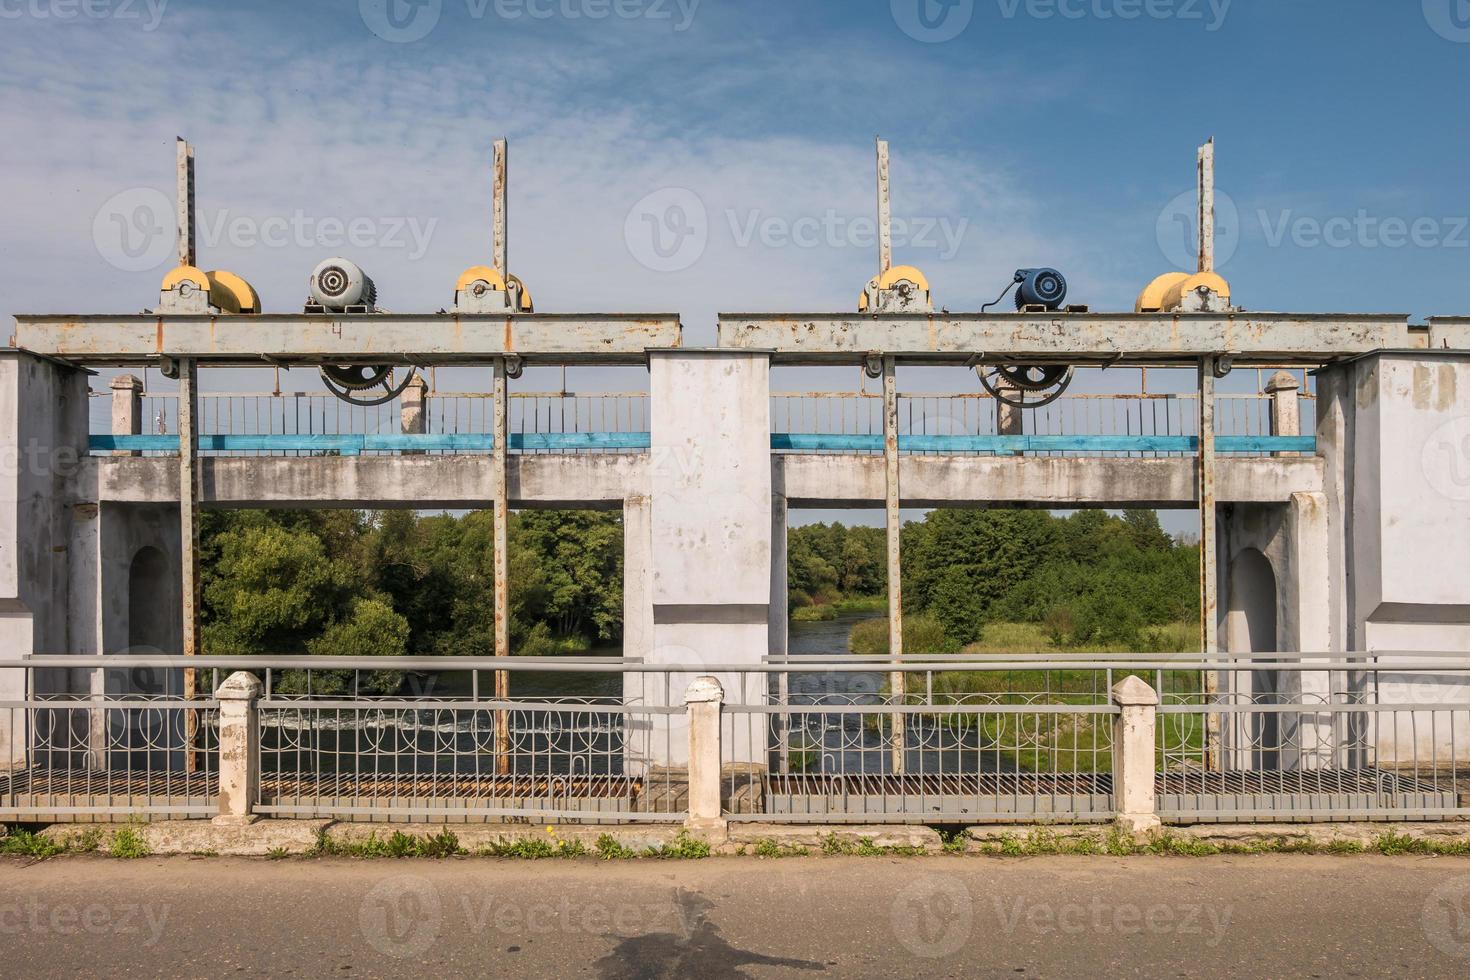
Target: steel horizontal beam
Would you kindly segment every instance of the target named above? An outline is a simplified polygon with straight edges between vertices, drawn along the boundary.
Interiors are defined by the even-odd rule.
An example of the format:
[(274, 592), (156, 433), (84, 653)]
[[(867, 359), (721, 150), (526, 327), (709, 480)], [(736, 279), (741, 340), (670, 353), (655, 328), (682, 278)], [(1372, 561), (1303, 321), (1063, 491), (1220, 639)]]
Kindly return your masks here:
[(773, 351), (777, 364), (852, 363), (874, 352), (899, 356), (909, 363), (954, 364), (977, 358), (993, 363), (1189, 363), (1208, 355), (1230, 357), (1241, 363), (1322, 363), (1371, 351), (1411, 346), (1407, 315), (1230, 313), (1226, 314), (993, 314), (874, 315), (842, 313), (836, 314), (720, 314), (719, 347)]
[(305, 363), (371, 361), (433, 363), (481, 361), (506, 354), (519, 354), (526, 362), (642, 364), (647, 350), (677, 348), (681, 345), (681, 324), (675, 314), (530, 314), (516, 315), (392, 314), (348, 315), (265, 314), (238, 316), (142, 315), (18, 315), (13, 345), (34, 353), (86, 363), (111, 364), (147, 363), (162, 357), (192, 357), (213, 364)]

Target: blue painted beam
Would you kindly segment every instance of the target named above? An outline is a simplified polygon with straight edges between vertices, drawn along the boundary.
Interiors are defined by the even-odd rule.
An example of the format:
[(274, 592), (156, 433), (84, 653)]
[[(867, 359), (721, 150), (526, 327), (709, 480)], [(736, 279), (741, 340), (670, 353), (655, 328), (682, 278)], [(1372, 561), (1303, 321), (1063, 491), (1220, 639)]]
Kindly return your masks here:
[[(363, 452), (493, 452), (493, 437), (489, 434), (367, 435), (270, 434), (266, 435), (216, 435), (199, 437), (199, 450), (207, 452), (336, 452), (345, 455), (357, 455)], [(652, 446), (650, 433), (529, 433), (509, 435), (510, 450), (517, 451), (646, 450)], [(89, 450), (96, 452), (124, 451), (177, 453), (180, 441), (176, 435), (144, 435), (132, 436), (94, 435), (89, 438)]]
[[(333, 452), (353, 457), (364, 452), (425, 452), (492, 453), (494, 439), (488, 434), (371, 435), (271, 434), (267, 435), (216, 435), (200, 437), (199, 450), (207, 452)], [(1181, 436), (1026, 435), (911, 435), (899, 437), (902, 452), (960, 453), (1068, 452), (1077, 453), (1167, 453), (1190, 454), (1198, 452), (1198, 438)], [(651, 447), (650, 433), (528, 433), (510, 435), (511, 451), (571, 452), (581, 450), (645, 451)], [(813, 452), (882, 452), (882, 435), (774, 434), (771, 447), (778, 451)], [(1317, 453), (1317, 440), (1313, 437), (1220, 436), (1216, 441), (1216, 450), (1223, 453)], [(179, 439), (171, 435), (93, 435), (89, 441), (91, 451), (177, 452)]]

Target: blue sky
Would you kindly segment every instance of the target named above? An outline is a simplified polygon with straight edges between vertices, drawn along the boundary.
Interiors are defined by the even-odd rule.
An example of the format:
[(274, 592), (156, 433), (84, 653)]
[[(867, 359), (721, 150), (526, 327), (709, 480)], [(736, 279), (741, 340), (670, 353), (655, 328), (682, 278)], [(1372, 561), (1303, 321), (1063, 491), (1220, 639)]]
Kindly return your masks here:
[[(1221, 239), (1239, 238), (1223, 268), (1246, 308), (1439, 314), (1470, 311), (1466, 99), (1470, 85), (1470, 1), (1452, 0), (953, 0), (870, 0), (784, 3), (678, 0), (420, 0), (229, 4), (184, 0), (90, 0), (94, 13), (63, 19), (81, 0), (0, 0), (4, 199), (0, 311), (130, 308), (148, 304), (166, 260), (146, 272), (114, 269), (93, 243), (95, 217), (117, 193), (146, 186), (171, 194), (172, 136), (183, 132), (199, 147), (201, 208), (215, 229), (204, 261), (230, 266), (258, 283), (269, 309), (293, 309), (320, 248), (298, 236), (269, 248), (229, 232), (221, 221), (300, 217), (309, 237), (330, 218), (376, 223), (359, 255), (393, 309), (442, 306), (459, 268), (485, 258), (488, 142), (501, 133), (513, 139), (513, 267), (532, 285), (542, 310), (665, 309), (684, 312), (692, 340), (710, 340), (717, 309), (848, 308), (875, 260), (853, 223), (871, 216), (871, 137), (879, 132), (893, 142), (896, 215), (916, 220), (916, 244), (897, 253), (927, 270), (941, 304), (963, 310), (991, 298), (1016, 266), (1050, 263), (1068, 273), (1076, 301), (1124, 309), (1143, 282), (1175, 265), (1178, 242), (1160, 244), (1159, 215), (1192, 186), (1193, 148), (1210, 134), (1219, 141), (1219, 185), (1241, 218)], [(709, 242), (695, 264), (672, 272), (646, 269), (627, 242), (629, 209), (665, 188), (690, 189), (705, 207)], [(427, 15), (435, 26), (421, 40), (392, 44), (371, 31), (389, 3), (407, 25)], [(805, 219), (836, 224), (806, 246), (750, 230), (771, 219), (778, 231)], [(903, 32), (922, 4), (942, 37), (964, 22), (953, 40), (927, 44)], [(392, 226), (416, 218), (427, 247)], [(949, 237), (917, 230), (947, 219)], [(94, 288), (68, 292), (79, 271)], [(1394, 236), (1393, 221), (1420, 234)]]
[[(861, 224), (872, 216), (873, 135), (892, 141), (895, 215), (913, 223), (896, 256), (927, 271), (939, 304), (960, 311), (990, 300), (1018, 266), (1057, 265), (1072, 280), (1072, 301), (1123, 310), (1147, 280), (1182, 263), (1187, 246), (1169, 211), (1192, 194), (1195, 146), (1214, 135), (1223, 200), (1222, 265), (1240, 305), (1256, 310), (1398, 312), (1415, 316), (1470, 313), (1470, 126), (1470, 0), (742, 0), (334, 0), (318, 3), (175, 0), (0, 0), (0, 167), (7, 191), (0, 198), (0, 311), (118, 311), (152, 306), (170, 251), (120, 258), (116, 238), (142, 202), (172, 195), (173, 136), (183, 133), (197, 145), (204, 266), (232, 268), (257, 284), (268, 310), (299, 309), (310, 268), (340, 250), (369, 268), (389, 309), (432, 310), (449, 303), (458, 271), (488, 259), (489, 145), (498, 134), (512, 139), (512, 269), (528, 282), (542, 311), (679, 311), (690, 343), (711, 343), (716, 311), (850, 309), (877, 260)], [(649, 253), (640, 206), (666, 218), (670, 199), (701, 211), (703, 246), (668, 263)], [(354, 221), (363, 230), (354, 245), (324, 246)]]

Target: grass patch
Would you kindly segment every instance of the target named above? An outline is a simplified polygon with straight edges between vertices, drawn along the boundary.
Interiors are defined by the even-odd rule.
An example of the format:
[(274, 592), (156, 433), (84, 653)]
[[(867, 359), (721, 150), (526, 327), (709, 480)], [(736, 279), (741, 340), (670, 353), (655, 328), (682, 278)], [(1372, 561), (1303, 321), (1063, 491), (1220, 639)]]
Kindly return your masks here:
[(708, 858), (712, 853), (710, 845), (706, 842), (692, 837), (687, 831), (681, 831), (674, 840), (667, 844), (650, 847), (647, 853), (649, 857), (674, 860), (692, 860)]
[(755, 856), (765, 858), (805, 857), (810, 853), (807, 847), (797, 844), (786, 844), (770, 839), (762, 839), (755, 842), (753, 852)]
[(1470, 841), (1460, 840), (1439, 841), (1427, 838), (1416, 838), (1390, 831), (1378, 837), (1373, 846), (1379, 853), (1389, 856), (1412, 855), (1435, 856), (1470, 856)]
[(0, 854), (27, 857), (43, 860), (66, 852), (66, 846), (46, 836), (23, 830), (17, 830), (0, 839)]
[(1034, 828), (1026, 836), (1006, 835), (980, 845), (980, 853), (1008, 857), (1074, 855), (1207, 857), (1221, 855), (1270, 855), (1274, 854), (1351, 855), (1374, 852), (1386, 855), (1470, 856), (1470, 841), (1417, 838), (1391, 831), (1379, 836), (1371, 846), (1341, 838), (1328, 841), (1285, 837), (1249, 842), (1216, 842), (1192, 837), (1167, 830), (1151, 839), (1140, 842), (1115, 830), (1105, 834), (1061, 835), (1045, 828)]
[(795, 623), (814, 622), (826, 622), (835, 621), (839, 615), (837, 609), (832, 606), (806, 606), (795, 609), (790, 616), (790, 620)]
[(522, 839), (498, 840), (482, 847), (477, 853), (481, 856), (510, 859), (527, 860), (566, 859), (583, 857), (588, 854), (586, 846), (579, 840), (562, 840), (553, 837), (549, 839), (535, 837)]
[(1197, 622), (1180, 622), (1145, 627), (1141, 630), (1139, 644), (1101, 644), (1097, 643), (1059, 644), (1043, 623), (989, 622), (984, 625), (980, 640), (965, 646), (963, 652), (973, 654), (1116, 653), (1184, 653), (1198, 651), (1200, 646), (1199, 629)]
[(131, 828), (125, 827), (114, 833), (109, 846), (109, 854), (113, 857), (123, 859), (137, 859), (147, 857), (150, 853), (150, 849), (139, 833)]
[(307, 853), (308, 857), (346, 857), (372, 859), (381, 858), (423, 858), (440, 859), (465, 853), (454, 833), (446, 829), (435, 835), (427, 837), (417, 837), (397, 831), (385, 838), (380, 838), (375, 831), (367, 839), (350, 841), (334, 838), (325, 829), (318, 831), (315, 843)]
[(835, 856), (882, 857), (901, 856), (916, 857), (927, 855), (926, 849), (920, 846), (879, 846), (869, 839), (843, 840), (834, 833), (822, 838), (821, 848), (824, 855)]
[[(903, 648), (909, 654), (948, 654), (960, 652), (960, 645), (949, 638), (938, 618), (932, 613), (925, 612), (905, 616), (903, 626)], [(885, 618), (857, 623), (850, 632), (849, 647), (852, 654), (862, 656), (887, 656), (889, 652), (889, 621)]]
[(595, 853), (600, 859), (607, 861), (632, 859), (637, 857), (637, 852), (626, 846), (609, 834), (602, 834), (595, 843)]
[(888, 609), (888, 600), (886, 596), (847, 597), (837, 600), (832, 607), (841, 615), (872, 614), (879, 614), (886, 613)]

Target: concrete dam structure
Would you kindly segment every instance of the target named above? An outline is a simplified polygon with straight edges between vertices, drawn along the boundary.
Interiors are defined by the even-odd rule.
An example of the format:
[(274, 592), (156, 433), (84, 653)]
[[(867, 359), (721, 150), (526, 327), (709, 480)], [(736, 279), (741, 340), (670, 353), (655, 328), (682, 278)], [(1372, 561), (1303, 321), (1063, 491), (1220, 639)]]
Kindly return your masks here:
[[(925, 278), (884, 254), (856, 312), (721, 314), (716, 347), (686, 348), (677, 314), (536, 314), (525, 286), (507, 272), (505, 148), (496, 153), (494, 263), (461, 276), (455, 309), (431, 315), (378, 312), (371, 281), (349, 264), (319, 268), (306, 312), (269, 314), (236, 276), (199, 272), (192, 237), (193, 152), (181, 145), (180, 259), (149, 314), (17, 315), (11, 347), (0, 353), (0, 586), (5, 639), (2, 812), (12, 814), (212, 813), (234, 776), (223, 755), (230, 704), (199, 641), (199, 512), (208, 508), (492, 509), (495, 523), (496, 659), (471, 665), (495, 685), (465, 701), (428, 704), (485, 735), (411, 793), (402, 789), (408, 749), (368, 779), (354, 747), (358, 789), (322, 795), (298, 738), (291, 786), (263, 757), (306, 711), (422, 713), (425, 703), (307, 703), (249, 691), (251, 731), (249, 801), (257, 813), (422, 815), (440, 804), (470, 818), (574, 813), (596, 794), (629, 794), (597, 811), (625, 819), (699, 813), (700, 708), (715, 699), (716, 812), (851, 817), (836, 800), (864, 796), (884, 820), (1041, 813), (1109, 820), (1123, 812), (1107, 725), (1140, 707), (1199, 726), (1147, 769), (1162, 814), (1267, 813), (1266, 797), (1306, 818), (1470, 814), (1470, 318), (1244, 312), (1213, 268), (1213, 147), (1201, 151), (1201, 267), (1150, 286), (1133, 312), (1064, 306), (1041, 270), (1020, 270), (1013, 312), (936, 313)], [(916, 691), (934, 670), (1020, 670), (1024, 657), (935, 659), (903, 648), (900, 521), (903, 508), (1167, 508), (1200, 512), (1202, 650), (1177, 656), (1042, 661), (1039, 669), (1096, 672), (1097, 700), (948, 702), (943, 714), (995, 719), (933, 741), (935, 704)], [(525, 757), (555, 756), (570, 704), (514, 702), (505, 557), (509, 513), (534, 508), (620, 510), (626, 546), (621, 703), (576, 706), (601, 737), (584, 762), (547, 762), (548, 788), (495, 789), (519, 776), (516, 717), (527, 719)], [(883, 509), (887, 520), (891, 656), (878, 665), (888, 693), (861, 704), (795, 700), (787, 654), (786, 528), (792, 509)], [(213, 372), (266, 365), (322, 368), (330, 390), (387, 423), (302, 432), (267, 405), (246, 425), (221, 414)], [(604, 397), (630, 409), (607, 423), (552, 424), (527, 403), (568, 398), (513, 391), (526, 366), (646, 367), (646, 391)], [(1102, 369), (1191, 371), (1193, 392), (1069, 395), (1072, 378)], [(481, 423), (448, 421), (422, 377), (433, 366), (484, 369)], [(821, 394), (773, 391), (772, 370), (835, 366), (863, 369), (878, 391)], [(899, 389), (900, 371), (938, 367), (982, 382), (978, 393), (923, 396)], [(1062, 741), (1021, 720), (1071, 713), (1096, 765), (1063, 767), (1055, 754)], [(1155, 696), (1107, 693), (1128, 671), (1154, 678)], [(145, 392), (136, 374), (150, 367), (178, 381), (177, 391)], [(1221, 380), (1255, 372), (1262, 382), (1252, 394), (1219, 391)], [(888, 215), (887, 145), (879, 145), (879, 220)], [(809, 718), (837, 715), (848, 742), (838, 746)], [(1170, 700), (1174, 675), (1198, 677), (1198, 689)], [(952, 750), (970, 760), (950, 770), (932, 760)], [(1023, 762), (1032, 749), (1053, 753), (1046, 767)], [(846, 658), (803, 669), (859, 670)], [(285, 657), (273, 669), (327, 669)], [(157, 790), (168, 773), (183, 779), (179, 792)], [(458, 783), (473, 758), (475, 793)]]

